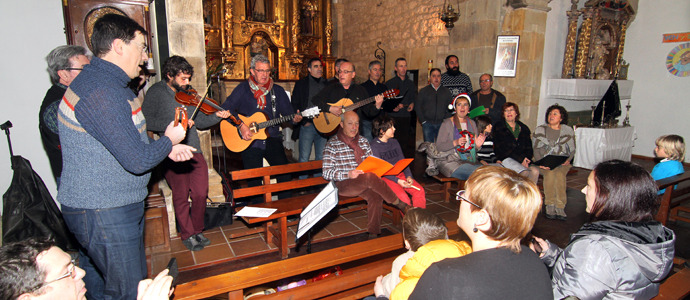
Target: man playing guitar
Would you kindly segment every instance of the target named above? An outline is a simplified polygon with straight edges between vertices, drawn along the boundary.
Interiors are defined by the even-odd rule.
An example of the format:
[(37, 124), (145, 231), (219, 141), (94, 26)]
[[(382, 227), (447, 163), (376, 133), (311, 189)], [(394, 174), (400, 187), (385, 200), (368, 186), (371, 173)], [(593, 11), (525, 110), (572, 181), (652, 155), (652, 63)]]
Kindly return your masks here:
[[(348, 98), (355, 103), (364, 100), (368, 98), (368, 93), (365, 88), (353, 82), (356, 74), (354, 65), (348, 61), (344, 61), (341, 65), (337, 75), (338, 81), (329, 85), (316, 95), (311, 101), (320, 108), (322, 112), (327, 112), (339, 117), (343, 112), (340, 106), (332, 106), (327, 103), (334, 103), (343, 98)], [(375, 97), (375, 105), (368, 105), (360, 108), (360, 113), (368, 117), (374, 117), (378, 114), (384, 99), (382, 94)]]
[[(280, 86), (274, 84), (270, 76), (272, 70), (268, 58), (262, 55), (252, 56), (250, 71), (251, 75), (249, 79), (239, 84), (221, 106), (235, 115), (251, 116), (255, 113), (260, 112), (264, 113), (270, 120), (295, 113), (285, 90)], [(288, 164), (288, 161), (282, 143), (282, 134), (278, 125), (266, 128), (268, 137), (264, 140), (255, 140), (250, 147), (241, 152), (242, 161), (245, 169), (262, 167), (264, 157), (271, 166)], [(239, 126), (240, 134), (244, 140), (250, 140), (254, 134), (247, 125), (243, 123)], [(278, 182), (290, 181), (290, 174), (277, 177)], [(298, 123), (303, 119), (299, 113), (292, 118), (293, 123)], [(260, 181), (255, 180), (248, 183), (249, 187), (259, 185)], [(262, 202), (262, 198), (258, 197), (252, 202)]]

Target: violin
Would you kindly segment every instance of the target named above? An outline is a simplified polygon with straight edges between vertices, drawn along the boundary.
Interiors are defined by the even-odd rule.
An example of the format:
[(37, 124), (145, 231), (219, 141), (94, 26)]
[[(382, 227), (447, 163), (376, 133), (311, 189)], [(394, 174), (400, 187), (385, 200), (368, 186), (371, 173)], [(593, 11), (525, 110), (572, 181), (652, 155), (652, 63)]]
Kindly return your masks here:
[[(198, 109), (205, 114), (208, 115), (212, 114), (218, 111), (226, 110), (218, 105), (218, 102), (208, 97), (203, 98), (203, 101), (201, 101), (202, 96), (193, 88), (188, 88), (190, 89), (178, 91), (175, 95), (175, 98), (178, 103), (185, 105), (199, 107)], [(202, 106), (199, 106), (200, 102)]]

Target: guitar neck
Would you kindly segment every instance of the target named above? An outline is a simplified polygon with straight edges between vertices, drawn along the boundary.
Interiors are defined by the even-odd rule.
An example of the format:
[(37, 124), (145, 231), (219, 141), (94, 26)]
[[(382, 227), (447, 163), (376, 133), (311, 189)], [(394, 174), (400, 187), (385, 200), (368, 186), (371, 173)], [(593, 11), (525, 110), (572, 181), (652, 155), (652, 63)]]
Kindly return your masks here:
[(374, 96), (370, 97), (358, 102), (343, 108), (343, 112), (350, 111), (357, 109), (363, 106), (373, 102), (375, 101), (375, 97), (379, 95)]
[(269, 127), (278, 125), (293, 119), (297, 114), (290, 114), (292, 115), (285, 116), (278, 118), (270, 120), (257, 124), (258, 129), (268, 128)]

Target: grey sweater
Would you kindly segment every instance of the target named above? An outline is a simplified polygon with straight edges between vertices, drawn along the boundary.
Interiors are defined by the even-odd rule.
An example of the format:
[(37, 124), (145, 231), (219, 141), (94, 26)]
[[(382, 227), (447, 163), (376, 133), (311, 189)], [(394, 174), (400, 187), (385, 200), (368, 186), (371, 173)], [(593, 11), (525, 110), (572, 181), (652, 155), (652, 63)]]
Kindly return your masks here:
[[(146, 119), (148, 129), (155, 132), (160, 135), (164, 133), (166, 128), (173, 119), (175, 114), (175, 108), (183, 106), (175, 100), (175, 92), (169, 87), (165, 81), (161, 81), (151, 86), (145, 97), (145, 100), (142, 105), (142, 111)], [(180, 143), (191, 146), (197, 149), (196, 154), (201, 152), (199, 137), (196, 128), (205, 129), (219, 123), (221, 119), (213, 114), (207, 115), (199, 111), (193, 120), (195, 124), (188, 130), (185, 139)], [(193, 106), (186, 106), (190, 119), (195, 109)]]

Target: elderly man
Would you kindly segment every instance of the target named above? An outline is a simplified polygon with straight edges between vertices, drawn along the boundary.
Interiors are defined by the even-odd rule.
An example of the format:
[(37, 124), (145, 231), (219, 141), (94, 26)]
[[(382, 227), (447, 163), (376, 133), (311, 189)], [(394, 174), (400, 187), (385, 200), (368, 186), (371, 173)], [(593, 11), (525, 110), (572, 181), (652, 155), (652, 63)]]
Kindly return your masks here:
[(386, 86), (390, 89), (398, 89), (400, 92), (399, 97), (402, 97), (401, 102), (391, 110), (385, 113), (395, 120), (395, 138), (399, 141), (405, 157), (414, 157), (415, 145), (416, 123), (411, 118), (411, 113), (414, 109), (416, 99), (418, 94), (417, 87), (411, 79), (407, 75), (407, 60), (401, 57), (395, 60), (395, 72), (396, 76), (386, 82)]
[[(380, 61), (375, 60), (370, 62), (368, 66), (368, 72), (369, 76), (368, 80), (361, 84), (367, 91), (369, 98), (383, 93), (388, 89), (385, 84), (379, 82), (382, 76), (383, 69)], [(373, 103), (365, 106), (368, 110), (372, 111), (371, 106), (376, 108), (375, 114), (370, 116), (366, 116), (360, 111), (359, 115), (360, 119), (360, 132), (370, 143), (374, 138), (372, 134), (372, 123), (373, 119), (380, 115), (382, 103)]]
[[(200, 112), (195, 115), (184, 142), (197, 149), (193, 154), (193, 158), (185, 162), (174, 162), (167, 159), (164, 163), (164, 175), (172, 191), (172, 197), (176, 220), (180, 230), (180, 236), (184, 245), (191, 251), (199, 251), (210, 244), (210, 240), (203, 235), (205, 210), (209, 187), (208, 168), (201, 149), (197, 128), (205, 129), (219, 123), (222, 119), (231, 116), (229, 111), (219, 111), (209, 116)], [(181, 106), (175, 99), (176, 93), (187, 89), (194, 72), (194, 69), (186, 59), (180, 56), (172, 56), (165, 61), (160, 72), (165, 79), (153, 85), (148, 91), (142, 106), (142, 111), (147, 121), (147, 129), (160, 135), (164, 132), (166, 125), (174, 119), (176, 108)], [(190, 115), (195, 111), (195, 106), (186, 106), (187, 111)]]
[(501, 93), (493, 89), (492, 90), (493, 78), (491, 74), (486, 73), (481, 75), (479, 80), (480, 88), (479, 90), (473, 92), (470, 96), (472, 102), (470, 109), (471, 110), (480, 106), (484, 106), (484, 113), (490, 116), (493, 123), (495, 123), (501, 120), (503, 106), (506, 102), (505, 96)]
[(453, 55), (448, 55), (445, 60), (445, 65), (447, 72), (442, 75), (441, 80), (441, 84), (446, 87), (450, 90), (454, 99), (458, 94), (464, 93), (469, 94), (473, 92), (471, 81), (468, 75), (464, 73), (459, 70), (459, 61), (457, 56)]
[(370, 238), (376, 238), (380, 232), (380, 225), (382, 214), (382, 203), (385, 201), (397, 207), (404, 213), (409, 207), (405, 202), (401, 201), (382, 179), (373, 173), (366, 173), (355, 169), (365, 158), (373, 154), (369, 143), (365, 138), (358, 134), (359, 128), (359, 118), (356, 112), (348, 111), (344, 115), (341, 127), (335, 135), (329, 139), (324, 151), (323, 166), (323, 175), (324, 179), (335, 182), (339, 195), (347, 197), (359, 196), (367, 201), (368, 224), (367, 228)]
[[(292, 105), (295, 110), (304, 110), (314, 106), (312, 98), (326, 86), (327, 82), (323, 75), (323, 62), (318, 58), (313, 58), (308, 61), (307, 65), (308, 75), (296, 82), (292, 95)], [(299, 162), (304, 162), (308, 161), (311, 154), (312, 144), (314, 148), (316, 160), (321, 160), (326, 141), (326, 138), (317, 131), (311, 119), (303, 119), (299, 127), (295, 128), (292, 138), (296, 140), (297, 134), (299, 138)]]
[(422, 123), (424, 140), (426, 142), (435, 142), (440, 127), (443, 120), (453, 115), (447, 106), (452, 103), (452, 97), (449, 89), (441, 85), (441, 71), (437, 67), (430, 70), (430, 84), (420, 90), (415, 108), (419, 122)]
[(44, 148), (48, 156), (53, 174), (58, 187), (60, 183), (60, 175), (62, 171), (62, 156), (60, 142), (58, 133), (57, 114), (58, 106), (67, 88), (81, 71), (84, 65), (89, 64), (90, 59), (86, 56), (87, 52), (83, 47), (74, 45), (64, 45), (56, 48), (50, 52), (46, 58), (48, 65), (48, 71), (53, 85), (47, 92), (40, 107), (39, 116), (39, 128)]
[[(221, 106), (234, 114), (240, 114), (246, 116), (251, 116), (255, 113), (261, 112), (265, 114), (269, 120), (295, 113), (286, 92), (281, 86), (275, 84), (270, 76), (272, 71), (268, 58), (260, 54), (252, 57), (250, 69), (250, 78), (238, 85)], [(265, 140), (256, 140), (245, 150), (241, 154), (242, 159), (245, 169), (258, 168), (263, 167), (263, 158), (272, 166), (288, 164), (288, 160), (282, 143), (283, 137), (278, 124), (265, 129), (268, 136)], [(243, 140), (251, 140), (254, 134), (246, 124), (240, 124), (239, 129)], [(290, 180), (290, 175), (276, 177), (278, 182), (284, 182)], [(249, 187), (260, 185), (260, 180), (253, 180), (248, 183)], [(298, 114), (291, 119), (295, 123), (299, 123), (303, 118)], [(255, 202), (264, 201), (261, 197), (255, 197), (250, 201)], [(279, 198), (287, 197), (287, 194), (280, 194)]]
[[(86, 289), (84, 281), (85, 271), (75, 265), (74, 261), (69, 255), (49, 241), (31, 239), (4, 245), (0, 250), (0, 298), (9, 300), (48, 299), (81, 300), (86, 299)], [(167, 299), (170, 293), (170, 289), (173, 278), (167, 275), (169, 270), (165, 269), (153, 280), (147, 279), (139, 282), (137, 289), (134, 293), (139, 300), (152, 300)]]
[(180, 143), (185, 136), (185, 129), (170, 122), (160, 140), (150, 141), (146, 132), (146, 123), (133, 91), (127, 87), (128, 82), (139, 75), (139, 65), (148, 58), (145, 35), (146, 31), (131, 18), (115, 14), (108, 14), (97, 20), (93, 26), (92, 44), (95, 57), (83, 69), (80, 75), (72, 81), (59, 107), (59, 131), (64, 165), (57, 197), (61, 204), (64, 221), (83, 249), (80, 253), (79, 264), (87, 273), (85, 280), (89, 299), (135, 299), (138, 282), (146, 277), (147, 269), (143, 238), (144, 214), (144, 200), (148, 194), (147, 184), (150, 178), (150, 170), (161, 162), (166, 156), (176, 161), (190, 160), (194, 148)]

